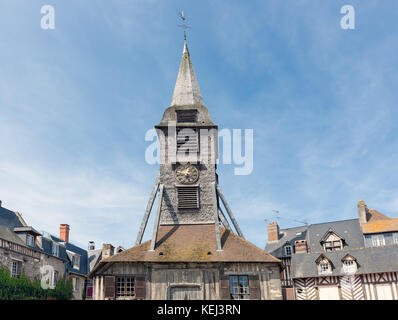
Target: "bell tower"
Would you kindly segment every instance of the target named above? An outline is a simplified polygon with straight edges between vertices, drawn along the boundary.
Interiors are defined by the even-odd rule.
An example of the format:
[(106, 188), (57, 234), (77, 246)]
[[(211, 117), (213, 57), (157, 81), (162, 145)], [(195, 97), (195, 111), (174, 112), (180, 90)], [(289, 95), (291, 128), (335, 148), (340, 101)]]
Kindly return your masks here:
[(160, 144), (160, 167), (158, 176), (151, 194), (136, 242), (137, 245), (141, 243), (144, 231), (157, 193), (159, 195), (151, 246), (151, 251), (155, 248), (159, 226), (200, 225), (214, 225), (218, 250), (222, 250), (219, 230), (220, 224), (231, 231), (231, 228), (226, 217), (220, 207), (219, 198), (222, 202), (239, 236), (243, 237), (239, 227), (218, 185), (217, 166), (216, 161), (218, 157), (218, 126), (212, 122), (208, 109), (204, 104), (199, 86), (194, 70), (187, 44), (184, 39), (183, 53), (170, 107), (165, 110), (160, 123), (155, 126)]

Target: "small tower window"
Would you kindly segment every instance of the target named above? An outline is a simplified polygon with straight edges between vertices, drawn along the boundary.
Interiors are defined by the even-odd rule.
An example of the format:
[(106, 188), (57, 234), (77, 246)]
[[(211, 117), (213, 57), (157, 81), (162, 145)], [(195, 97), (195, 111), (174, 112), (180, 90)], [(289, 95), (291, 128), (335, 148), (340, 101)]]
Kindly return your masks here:
[(177, 153), (180, 154), (188, 154), (197, 153), (199, 150), (198, 136), (196, 128), (178, 128), (177, 131)]
[(177, 122), (180, 123), (190, 123), (197, 122), (197, 110), (177, 110)]
[(198, 209), (199, 207), (199, 187), (177, 187), (178, 197), (178, 209)]

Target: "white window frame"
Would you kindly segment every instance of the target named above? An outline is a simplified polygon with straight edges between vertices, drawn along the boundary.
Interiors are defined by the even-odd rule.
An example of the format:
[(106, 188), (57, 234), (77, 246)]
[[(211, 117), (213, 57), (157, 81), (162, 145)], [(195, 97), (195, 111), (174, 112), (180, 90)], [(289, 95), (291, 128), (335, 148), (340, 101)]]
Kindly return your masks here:
[[(292, 246), (290, 245), (285, 245), (284, 250), (285, 255), (287, 256), (291, 256), (292, 254)], [(289, 251), (291, 252), (288, 252)]]
[(371, 234), (372, 245), (375, 246), (381, 246), (385, 245), (385, 239), (383, 234), (373, 234), (372, 236)]
[(13, 278), (17, 278), (21, 276), (22, 274), (22, 261), (12, 259), (11, 271), (11, 275)]
[(58, 245), (53, 242), (52, 241), (52, 246), (51, 251), (52, 249), (52, 255), (57, 256), (55, 257), (59, 257), (59, 245)]
[(51, 282), (51, 286), (54, 290), (58, 281), (58, 277), (59, 275), (58, 271), (54, 270), (52, 273)]
[(73, 277), (72, 280), (73, 287), (73, 291), (75, 292), (79, 291), (80, 285), (80, 279), (76, 277)]
[(80, 270), (80, 255), (76, 254), (74, 256), (73, 254), (72, 265), (73, 269)]
[(398, 232), (394, 232), (392, 235), (393, 241), (393, 243), (398, 244)]

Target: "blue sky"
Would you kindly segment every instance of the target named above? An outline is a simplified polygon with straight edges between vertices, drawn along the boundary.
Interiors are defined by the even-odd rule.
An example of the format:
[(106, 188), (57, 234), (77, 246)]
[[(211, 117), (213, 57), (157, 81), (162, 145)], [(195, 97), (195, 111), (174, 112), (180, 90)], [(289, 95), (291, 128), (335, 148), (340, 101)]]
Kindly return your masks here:
[[(132, 247), (159, 166), (145, 163), (145, 132), (160, 121), (163, 111), (169, 106), (183, 48), (183, 38), (177, 11), (183, 10), (189, 21), (188, 44), (204, 101), (214, 121), (222, 128), (254, 128), (254, 170), (250, 176), (235, 176), (231, 165), (219, 165), (220, 184), (246, 238), (262, 248), (266, 242), (266, 219), (275, 220), (274, 209), (279, 211), (279, 224), (283, 228), (299, 225), (295, 220), (305, 220), (311, 223), (356, 218), (356, 203), (362, 197), (369, 206), (391, 216), (398, 216), (398, 146), (397, 123), (398, 51), (397, 2), (323, 0), (247, 1), (221, 0), (216, 1), (94, 0), (43, 1), (4, 0), (0, 4), (0, 62), (0, 197), (5, 207), (21, 212), (30, 226), (56, 234), (60, 223), (71, 224), (71, 240), (84, 246), (92, 239), (100, 246), (103, 242)], [(356, 30), (340, 29), (340, 8), (346, 4), (354, 5), (356, 13)], [(53, 5), (55, 9), (55, 30), (40, 29), (41, 5)]]

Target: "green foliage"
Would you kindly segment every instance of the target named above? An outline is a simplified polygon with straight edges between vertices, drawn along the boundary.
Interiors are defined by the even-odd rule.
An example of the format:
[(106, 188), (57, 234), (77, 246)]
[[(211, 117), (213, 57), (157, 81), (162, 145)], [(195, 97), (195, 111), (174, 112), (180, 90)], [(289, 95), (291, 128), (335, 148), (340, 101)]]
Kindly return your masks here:
[(42, 289), (39, 279), (36, 279), (32, 282), (28, 277), (27, 279), (24, 270), (19, 278), (15, 278), (11, 277), (10, 272), (5, 268), (0, 266), (0, 300), (41, 300), (45, 299), (52, 300), (50, 299), (59, 300), (70, 300), (73, 294), (72, 281), (67, 281), (63, 278), (57, 282), (55, 289)]

